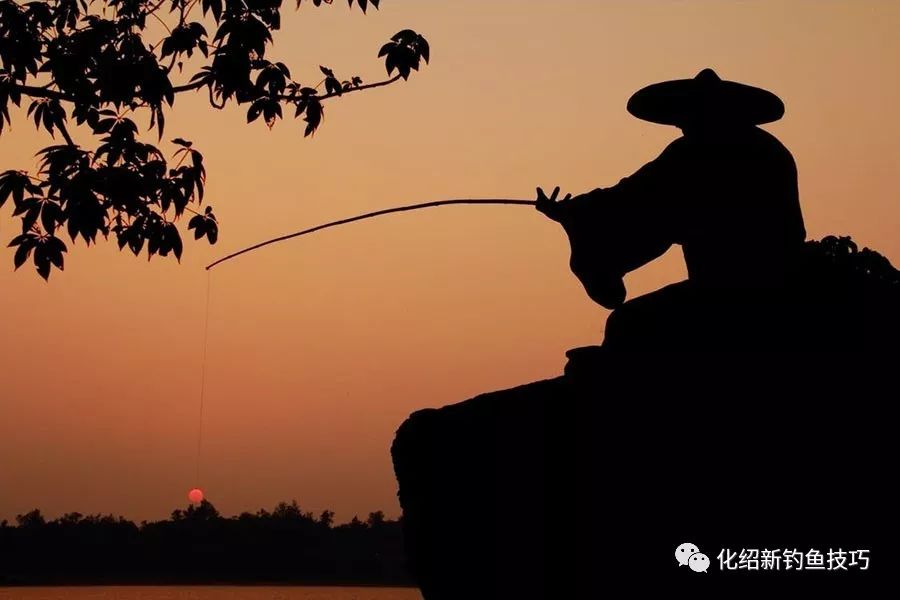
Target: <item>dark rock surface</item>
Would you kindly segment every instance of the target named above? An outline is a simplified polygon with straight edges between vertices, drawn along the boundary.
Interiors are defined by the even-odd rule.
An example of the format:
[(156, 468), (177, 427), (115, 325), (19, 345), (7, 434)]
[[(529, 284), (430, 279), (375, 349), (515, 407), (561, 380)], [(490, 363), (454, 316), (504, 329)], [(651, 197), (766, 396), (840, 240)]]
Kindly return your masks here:
[[(732, 597), (876, 597), (874, 590), (897, 570), (897, 394), (898, 286), (871, 269), (841, 266), (839, 256), (824, 262), (806, 265), (801, 282), (759, 311), (723, 299), (711, 320), (695, 301), (679, 306), (671, 298), (613, 317), (604, 346), (572, 351), (565, 376), (479, 396), (444, 408), (419, 410), (400, 426), (392, 449), (411, 571), (427, 600), (477, 598)], [(722, 549), (796, 549), (802, 552), (869, 549), (869, 569), (844, 571), (720, 570), (718, 555)], [(697, 545), (712, 561), (706, 574), (676, 564), (675, 548), (686, 541)]]

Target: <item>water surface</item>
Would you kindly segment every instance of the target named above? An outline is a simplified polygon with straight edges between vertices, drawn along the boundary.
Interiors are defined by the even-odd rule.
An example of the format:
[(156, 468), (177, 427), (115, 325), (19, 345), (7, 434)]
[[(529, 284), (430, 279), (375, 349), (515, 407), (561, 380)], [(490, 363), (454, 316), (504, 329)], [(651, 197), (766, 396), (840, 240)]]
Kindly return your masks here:
[(100, 587), (0, 587), (0, 600), (421, 600), (421, 593), (415, 588), (362, 587), (223, 586), (104, 586)]

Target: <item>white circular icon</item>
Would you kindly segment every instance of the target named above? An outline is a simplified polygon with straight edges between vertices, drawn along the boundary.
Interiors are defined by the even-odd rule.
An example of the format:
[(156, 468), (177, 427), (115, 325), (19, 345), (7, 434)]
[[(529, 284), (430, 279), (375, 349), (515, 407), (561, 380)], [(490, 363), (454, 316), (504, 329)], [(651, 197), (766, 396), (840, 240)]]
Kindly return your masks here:
[(696, 572), (706, 572), (710, 565), (710, 559), (704, 553), (697, 552), (689, 557), (689, 565), (692, 570)]
[(683, 543), (677, 547), (675, 554), (676, 559), (678, 562), (679, 566), (684, 566), (689, 564), (690, 557), (694, 554), (699, 553), (699, 548), (695, 545), (691, 543)]

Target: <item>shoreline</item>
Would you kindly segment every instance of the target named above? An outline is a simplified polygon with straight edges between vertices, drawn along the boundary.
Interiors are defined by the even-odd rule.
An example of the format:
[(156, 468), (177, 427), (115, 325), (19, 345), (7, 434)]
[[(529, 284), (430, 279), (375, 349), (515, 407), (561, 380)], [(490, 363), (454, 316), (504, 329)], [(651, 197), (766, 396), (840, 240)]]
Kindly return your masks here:
[(89, 582), (67, 583), (8, 583), (0, 582), (0, 589), (9, 588), (50, 588), (77, 587), (81, 588), (102, 587), (108, 588), (123, 587), (306, 587), (313, 588), (318, 587), (327, 588), (331, 587), (348, 588), (379, 588), (418, 589), (418, 586), (412, 583), (370, 583), (348, 582), (206, 582), (202, 583), (194, 582), (129, 582), (105, 583)]

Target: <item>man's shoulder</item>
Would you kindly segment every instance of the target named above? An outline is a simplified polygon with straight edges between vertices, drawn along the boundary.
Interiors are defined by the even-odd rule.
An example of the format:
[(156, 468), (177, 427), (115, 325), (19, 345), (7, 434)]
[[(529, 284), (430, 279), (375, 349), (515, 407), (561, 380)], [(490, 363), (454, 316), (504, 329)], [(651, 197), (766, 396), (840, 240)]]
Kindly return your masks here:
[(762, 143), (770, 144), (782, 147), (784, 148), (784, 144), (772, 133), (758, 126), (755, 126), (748, 128), (748, 133)]
[(678, 153), (689, 150), (693, 142), (683, 135), (671, 141), (662, 151), (661, 156)]
[(688, 156), (694, 153), (696, 149), (692, 141), (684, 136), (680, 136), (673, 140), (665, 146), (658, 156), (645, 165), (643, 169), (658, 169), (671, 164), (679, 162), (683, 158)]
[(759, 127), (751, 127), (752, 136), (756, 143), (755, 146), (768, 156), (786, 163), (794, 164), (794, 159), (792, 154), (788, 149), (774, 134)]
[(748, 126), (748, 127), (729, 132), (711, 143), (708, 148), (704, 148), (704, 150), (728, 155), (733, 154), (743, 156), (760, 158), (766, 156), (774, 160), (793, 162), (793, 156), (784, 144), (772, 133), (757, 126)]

